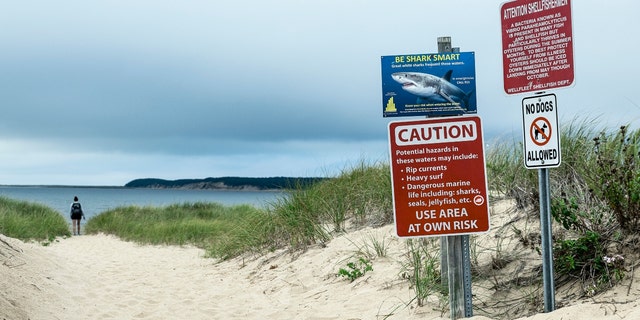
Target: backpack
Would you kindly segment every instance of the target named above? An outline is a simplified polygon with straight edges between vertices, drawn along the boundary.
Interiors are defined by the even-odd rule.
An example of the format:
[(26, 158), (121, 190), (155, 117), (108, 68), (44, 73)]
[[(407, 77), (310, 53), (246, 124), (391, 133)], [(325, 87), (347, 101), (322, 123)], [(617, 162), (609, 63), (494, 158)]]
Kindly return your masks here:
[(74, 214), (81, 214), (83, 213), (82, 210), (80, 203), (73, 203), (72, 206), (71, 213)]

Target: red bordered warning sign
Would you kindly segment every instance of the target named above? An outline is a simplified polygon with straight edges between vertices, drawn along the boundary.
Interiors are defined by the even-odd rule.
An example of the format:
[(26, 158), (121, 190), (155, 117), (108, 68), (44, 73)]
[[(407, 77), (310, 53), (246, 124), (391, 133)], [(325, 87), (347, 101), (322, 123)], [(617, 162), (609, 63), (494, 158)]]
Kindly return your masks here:
[(548, 94), (524, 98), (522, 101), (524, 138), (524, 160), (526, 168), (535, 168), (556, 167), (560, 165), (561, 157), (557, 116), (557, 99), (555, 94)]
[(399, 237), (420, 237), (471, 234), (487, 232), (490, 226), (486, 171), (481, 123), (480, 117), (475, 116), (447, 117), (389, 122), (389, 138), (394, 217), (396, 232)]
[(503, 3), (500, 8), (502, 32), (503, 74), (504, 89), (507, 94), (515, 94), (560, 88), (573, 85), (574, 79), (574, 63), (571, 0), (558, 1), (518, 0)]

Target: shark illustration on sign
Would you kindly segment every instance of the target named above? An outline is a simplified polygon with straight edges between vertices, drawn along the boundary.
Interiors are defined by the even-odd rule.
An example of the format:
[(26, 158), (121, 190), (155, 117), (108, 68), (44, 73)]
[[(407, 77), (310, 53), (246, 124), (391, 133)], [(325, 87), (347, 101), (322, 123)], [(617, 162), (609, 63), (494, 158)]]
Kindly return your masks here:
[(474, 93), (472, 89), (468, 94), (450, 82), (452, 70), (448, 70), (442, 78), (430, 74), (417, 72), (397, 72), (390, 75), (394, 80), (402, 85), (402, 89), (418, 97), (417, 103), (449, 103), (459, 105), (461, 109), (468, 109), (470, 96)]
[(381, 56), (382, 102), (382, 117), (426, 116), (431, 117), (453, 116), (477, 113), (477, 98), (475, 72), (475, 52), (450, 52), (445, 53), (408, 54), (387, 56)]

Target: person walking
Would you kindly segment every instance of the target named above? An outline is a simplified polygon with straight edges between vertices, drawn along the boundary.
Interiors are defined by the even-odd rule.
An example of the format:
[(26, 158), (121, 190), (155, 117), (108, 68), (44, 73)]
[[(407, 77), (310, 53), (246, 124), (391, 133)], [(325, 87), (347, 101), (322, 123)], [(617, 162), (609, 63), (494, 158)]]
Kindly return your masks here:
[(73, 226), (73, 235), (80, 235), (80, 223), (82, 218), (86, 219), (83, 212), (81, 205), (77, 196), (74, 196), (74, 201), (71, 205), (71, 207), (70, 214)]

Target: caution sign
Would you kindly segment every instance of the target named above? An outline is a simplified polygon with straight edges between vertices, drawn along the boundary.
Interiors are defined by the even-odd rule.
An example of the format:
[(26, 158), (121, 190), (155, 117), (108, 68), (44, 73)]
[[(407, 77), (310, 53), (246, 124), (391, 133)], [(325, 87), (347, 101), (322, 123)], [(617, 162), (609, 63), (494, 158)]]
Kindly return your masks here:
[(397, 236), (402, 237), (418, 237), (481, 233), (489, 230), (489, 212), (483, 141), (480, 118), (475, 116), (424, 119), (415, 121), (393, 122), (389, 123), (389, 133), (394, 216)]
[(535, 168), (558, 167), (561, 161), (561, 156), (557, 115), (557, 100), (555, 94), (548, 94), (524, 98), (522, 101), (523, 115), (524, 149), (525, 166), (528, 168)]

